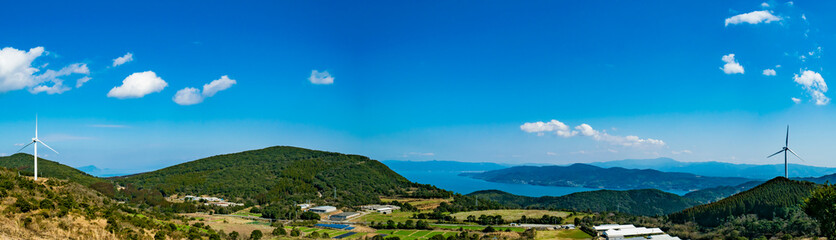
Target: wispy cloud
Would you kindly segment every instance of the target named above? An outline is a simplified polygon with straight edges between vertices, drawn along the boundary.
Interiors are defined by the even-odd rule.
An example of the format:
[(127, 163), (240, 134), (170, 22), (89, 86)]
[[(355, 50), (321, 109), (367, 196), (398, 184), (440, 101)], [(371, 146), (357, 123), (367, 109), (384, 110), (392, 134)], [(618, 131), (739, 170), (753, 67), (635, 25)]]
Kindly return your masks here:
[(129, 126), (125, 125), (104, 124), (103, 124), (90, 124), (89, 127), (100, 128), (129, 128)]
[(408, 152), (403, 154), (402, 157), (420, 156), (425, 156), (430, 157), (435, 156), (435, 154), (431, 152), (425, 152), (427, 153), (421, 152)]
[(323, 85), (328, 85), (333, 84), (334, 80), (334, 76), (333, 78), (330, 73), (327, 71), (320, 72), (316, 70), (312, 70), (312, 72), (308, 80), (312, 83), (314, 84)]
[(128, 62), (133, 61), (133, 57), (132, 53), (128, 52), (128, 53), (121, 57), (119, 57), (115, 59), (113, 59), (112, 67), (115, 67), (124, 64)]

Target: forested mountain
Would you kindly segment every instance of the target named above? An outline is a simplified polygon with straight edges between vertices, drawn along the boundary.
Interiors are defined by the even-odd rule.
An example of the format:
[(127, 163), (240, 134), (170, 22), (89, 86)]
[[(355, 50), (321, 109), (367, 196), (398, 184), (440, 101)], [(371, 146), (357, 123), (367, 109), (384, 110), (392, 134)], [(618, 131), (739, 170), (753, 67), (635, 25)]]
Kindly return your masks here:
[(577, 211), (590, 211), (594, 212), (611, 211), (648, 216), (664, 215), (696, 205), (695, 201), (681, 197), (675, 194), (653, 189), (642, 189), (640, 190), (629, 190), (625, 191), (603, 190), (584, 192), (580, 192), (558, 197), (545, 196), (541, 197), (529, 197), (516, 195), (496, 190), (479, 191), (466, 195), (482, 199), (489, 199), (511, 208), (563, 209)]
[[(710, 162), (682, 162), (669, 158), (658, 158), (654, 159), (630, 159), (602, 162), (588, 163), (592, 165), (606, 168), (619, 167), (631, 169), (651, 169), (666, 172), (677, 172), (690, 173), (702, 176), (725, 177), (738, 177), (767, 180), (777, 176), (783, 175), (784, 168), (784, 164), (757, 165), (751, 164), (738, 164), (712, 161)], [(808, 177), (819, 176), (836, 173), (836, 168), (819, 167), (796, 164), (789, 164), (789, 176), (795, 176)]]
[[(131, 184), (140, 188), (160, 190), (165, 195), (178, 194), (204, 194), (242, 200), (256, 200), (260, 202), (271, 202), (279, 200), (290, 200), (301, 202), (308, 200), (321, 200), (344, 206), (379, 202), (378, 196), (408, 196), (449, 197), (452, 193), (432, 186), (414, 183), (397, 174), (381, 163), (363, 156), (351, 155), (292, 147), (279, 146), (262, 149), (210, 157), (176, 165), (151, 172), (112, 178), (117, 183), (123, 185)], [(337, 197), (334, 199), (335, 189)]]
[(722, 186), (735, 186), (752, 180), (743, 178), (709, 177), (700, 176), (688, 173), (663, 172), (649, 169), (642, 170), (619, 168), (605, 168), (584, 164), (574, 164), (569, 166), (544, 166), (540, 167), (524, 166), (515, 167), (478, 173), (463, 173), (462, 175), (493, 182), (527, 184), (549, 186), (558, 186), (617, 189), (644, 189), (683, 190), (687, 191)]
[(760, 218), (770, 219), (774, 217), (786, 218), (792, 213), (798, 210), (805, 198), (809, 197), (816, 184), (811, 182), (791, 180), (783, 177), (778, 177), (751, 189), (713, 203), (701, 205), (686, 209), (680, 212), (674, 213), (669, 216), (671, 220), (677, 223), (682, 223), (686, 221), (693, 221), (703, 226), (713, 227), (721, 224), (729, 218), (752, 214), (756, 215)]
[[(62, 179), (68, 180), (79, 183), (88, 187), (92, 183), (104, 181), (104, 179), (97, 178), (74, 168), (52, 161), (41, 158), (38, 157), (39, 177), (44, 177)], [(29, 176), (32, 176), (34, 172), (34, 159), (33, 155), (22, 153), (18, 153), (13, 155), (4, 157), (0, 157), (0, 167), (20, 170), (21, 174)]]
[(763, 183), (763, 181), (751, 181), (735, 186), (721, 186), (710, 188), (703, 189), (687, 193), (683, 197), (691, 199), (703, 204), (714, 202), (741, 192), (748, 190), (757, 186)]

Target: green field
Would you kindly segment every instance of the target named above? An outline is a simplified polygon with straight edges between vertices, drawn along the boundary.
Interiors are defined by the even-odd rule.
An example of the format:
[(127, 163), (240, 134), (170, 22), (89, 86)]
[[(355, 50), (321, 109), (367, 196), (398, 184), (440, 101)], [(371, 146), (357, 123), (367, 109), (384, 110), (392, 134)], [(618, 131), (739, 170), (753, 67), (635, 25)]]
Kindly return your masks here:
[(379, 230), (374, 233), (385, 234), (391, 236), (396, 236), (403, 240), (424, 240), (436, 235), (442, 235), (446, 237), (449, 236), (459, 234), (456, 232), (449, 231), (427, 230)]
[(537, 231), (536, 239), (592, 239), (592, 237), (582, 231), (576, 229), (572, 230), (548, 231)]
[[(457, 231), (461, 228), (462, 229), (476, 231), (482, 231), (487, 226), (476, 226), (478, 225), (470, 226), (455, 226), (439, 225), (431, 224), (432, 227), (451, 230), (453, 231)], [(492, 227), (498, 231), (506, 231), (504, 230), (509, 229), (512, 231), (517, 232), (521, 232), (525, 231), (525, 229), (520, 227), (498, 227), (494, 226)]]
[[(419, 212), (404, 212), (397, 210), (390, 214), (381, 214), (376, 212), (367, 214), (363, 216), (357, 218), (353, 221), (368, 222), (385, 222), (389, 220), (392, 220), (396, 222), (404, 222), (411, 219), (413, 215)], [(418, 220), (412, 219), (414, 222)]]

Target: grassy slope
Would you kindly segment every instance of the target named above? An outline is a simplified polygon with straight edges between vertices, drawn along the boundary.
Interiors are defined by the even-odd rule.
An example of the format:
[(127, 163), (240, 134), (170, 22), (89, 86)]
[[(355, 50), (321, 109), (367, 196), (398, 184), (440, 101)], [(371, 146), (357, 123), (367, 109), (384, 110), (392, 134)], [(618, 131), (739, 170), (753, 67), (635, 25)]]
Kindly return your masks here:
[[(281, 146), (210, 157), (180, 164), (151, 172), (116, 178), (112, 178), (119, 183), (162, 190), (166, 195), (175, 193), (216, 195), (228, 198), (255, 199), (263, 197), (273, 200), (277, 198), (296, 200), (300, 202), (312, 199), (323, 199), (327, 201), (350, 205), (379, 202), (378, 196), (392, 196), (407, 195), (413, 191), (437, 192), (448, 193), (430, 186), (413, 183), (394, 172), (381, 163), (363, 156), (320, 151), (291, 147)], [(335, 187), (338, 195), (337, 199), (332, 199)]]
[[(39, 177), (44, 177), (68, 180), (79, 183), (86, 186), (96, 182), (101, 182), (106, 180), (95, 177), (71, 167), (52, 161), (40, 158), (38, 164), (40, 174)], [(20, 153), (5, 157), (0, 157), (0, 167), (15, 169), (19, 169), (23, 175), (33, 175), (33, 155)]]

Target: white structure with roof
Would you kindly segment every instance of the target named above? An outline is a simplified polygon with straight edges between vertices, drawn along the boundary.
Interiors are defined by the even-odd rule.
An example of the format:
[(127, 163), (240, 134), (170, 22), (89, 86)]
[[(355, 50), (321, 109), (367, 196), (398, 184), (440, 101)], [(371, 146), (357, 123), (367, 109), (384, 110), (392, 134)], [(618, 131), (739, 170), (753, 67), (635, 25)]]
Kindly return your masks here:
[(617, 230), (626, 229), (637, 228), (633, 225), (628, 225), (610, 224), (606, 224), (608, 225), (604, 225), (594, 226), (593, 228), (594, 230), (600, 233), (602, 233), (609, 230)]
[(642, 237), (654, 235), (661, 235), (665, 234), (661, 229), (657, 228), (649, 228), (639, 227), (637, 228), (632, 228), (618, 229), (608, 230), (603, 233), (602, 236), (609, 240), (612, 239), (625, 239), (635, 237)]
[(337, 208), (333, 206), (318, 206), (316, 207), (310, 208), (309, 211), (317, 213), (328, 213), (332, 212), (337, 211)]

